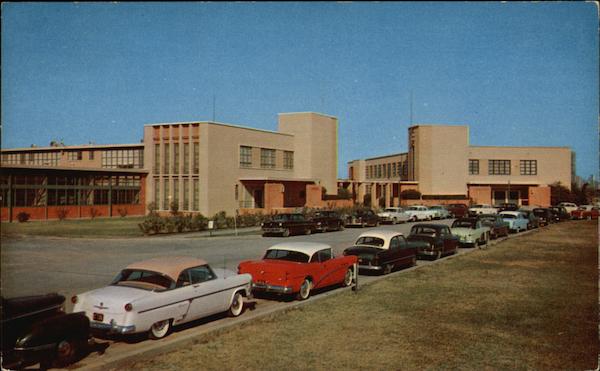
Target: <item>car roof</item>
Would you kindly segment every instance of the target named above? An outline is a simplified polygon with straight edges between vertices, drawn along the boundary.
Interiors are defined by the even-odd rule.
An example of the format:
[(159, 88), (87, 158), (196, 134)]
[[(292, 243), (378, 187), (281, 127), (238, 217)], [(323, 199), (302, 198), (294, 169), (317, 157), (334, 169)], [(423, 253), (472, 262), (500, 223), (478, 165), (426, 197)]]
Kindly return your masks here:
[(127, 266), (126, 269), (131, 269), (146, 270), (160, 273), (169, 277), (174, 281), (176, 281), (182, 271), (188, 268), (200, 266), (208, 264), (205, 260), (200, 259), (193, 257), (180, 256), (178, 257), (166, 256), (168, 257), (158, 257), (133, 263)]
[(366, 236), (384, 239), (385, 240), (391, 239), (391, 238), (399, 235), (403, 235), (403, 233), (396, 231), (384, 229), (375, 229), (373, 230), (361, 233), (357, 238), (358, 239), (362, 237), (366, 237)]
[(284, 242), (286, 243), (281, 243), (271, 246), (266, 250), (275, 250), (273, 249), (281, 250), (285, 250), (299, 252), (306, 254), (310, 257), (316, 252), (325, 249), (331, 248), (331, 246), (327, 244), (322, 243), (304, 242)]
[(441, 229), (444, 227), (450, 227), (444, 224), (423, 223), (417, 223), (412, 226), (411, 229), (415, 227), (424, 227), (428, 228)]
[(516, 215), (521, 214), (523, 213), (520, 211), (504, 211), (500, 213), (500, 215), (504, 215), (506, 214), (518, 216)]

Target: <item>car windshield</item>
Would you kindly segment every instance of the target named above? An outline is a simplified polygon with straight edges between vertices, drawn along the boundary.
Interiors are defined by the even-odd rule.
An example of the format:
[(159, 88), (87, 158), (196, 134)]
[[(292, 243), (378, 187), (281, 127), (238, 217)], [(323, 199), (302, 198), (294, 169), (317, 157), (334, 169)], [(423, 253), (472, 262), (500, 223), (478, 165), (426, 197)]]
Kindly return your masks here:
[(453, 228), (474, 228), (474, 223), (468, 220), (457, 220), (453, 222), (452, 227)]
[(510, 214), (501, 214), (502, 218), (505, 219), (515, 219), (517, 218), (516, 215)]
[(433, 209), (439, 210), (437, 209), (443, 209), (443, 207), (441, 206), (431, 206), (428, 208)]
[(486, 205), (478, 204), (471, 206), (474, 208), (483, 208), (487, 207)]
[(408, 207), (408, 210), (420, 210), (420, 207), (414, 206), (410, 206), (412, 207)]
[(358, 245), (365, 245), (377, 247), (383, 247), (384, 245), (384, 240), (380, 238), (369, 236), (363, 236), (358, 239), (355, 244)]
[(157, 272), (133, 269), (125, 269), (118, 274), (112, 282), (111, 285), (127, 286), (154, 291), (163, 291), (175, 287), (175, 282), (169, 278)]
[(279, 249), (268, 249), (263, 259), (268, 260), (283, 260), (295, 262), (306, 263), (309, 261), (309, 256), (301, 252)]
[(283, 214), (273, 215), (272, 221), (280, 222), (284, 221), (288, 221), (289, 219), (289, 215)]
[(419, 226), (416, 226), (412, 228), (410, 233), (414, 235), (424, 235), (435, 236), (436, 234), (436, 230), (435, 228)]

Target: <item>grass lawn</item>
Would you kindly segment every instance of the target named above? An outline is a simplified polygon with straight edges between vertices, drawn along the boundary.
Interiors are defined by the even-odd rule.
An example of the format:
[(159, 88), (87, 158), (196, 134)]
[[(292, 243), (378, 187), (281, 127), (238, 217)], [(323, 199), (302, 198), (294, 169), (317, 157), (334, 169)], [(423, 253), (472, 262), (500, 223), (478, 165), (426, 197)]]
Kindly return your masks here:
[(125, 218), (118, 217), (114, 218), (103, 218), (74, 220), (52, 221), (31, 221), (23, 223), (1, 223), (1, 233), (2, 237), (7, 237), (17, 235), (33, 235), (44, 236), (67, 237), (135, 237), (144, 236), (137, 224), (143, 221), (144, 217), (127, 217)]
[(127, 368), (165, 370), (198, 369), (228, 370), (233, 369), (273, 370), (306, 369), (373, 369), (377, 370), (408, 369), (596, 369), (598, 360), (598, 228), (596, 220), (553, 225), (542, 231), (506, 241), (487, 250), (479, 250), (470, 254), (395, 276), (361, 288), (358, 294), (348, 291), (304, 307), (277, 314), (269, 318), (252, 322), (218, 335), (209, 335), (189, 348), (130, 364)]

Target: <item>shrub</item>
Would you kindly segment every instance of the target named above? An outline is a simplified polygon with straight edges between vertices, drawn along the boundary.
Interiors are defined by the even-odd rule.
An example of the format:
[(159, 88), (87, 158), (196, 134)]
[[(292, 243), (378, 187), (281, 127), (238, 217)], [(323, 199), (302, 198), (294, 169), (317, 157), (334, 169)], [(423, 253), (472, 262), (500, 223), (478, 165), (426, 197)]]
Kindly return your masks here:
[(341, 199), (351, 199), (352, 197), (351, 191), (346, 188), (342, 187), (339, 187), (338, 190), (338, 198)]
[(208, 219), (205, 217), (200, 213), (194, 216), (191, 221), (191, 229), (194, 230), (201, 231), (207, 229)]
[(158, 209), (157, 204), (155, 202), (151, 202), (147, 204), (147, 207), (149, 214), (155, 214)]
[(174, 218), (167, 218), (164, 224), (167, 232), (169, 233), (173, 233), (174, 232), (176, 228), (176, 224), (174, 220)]
[(57, 216), (60, 221), (64, 220), (68, 216), (69, 210), (66, 208), (62, 207), (57, 209)]
[(118, 211), (119, 215), (124, 218), (125, 217), (128, 215), (128, 210), (125, 208), (119, 208)]
[(214, 221), (214, 228), (217, 229), (222, 229), (230, 227), (233, 227), (234, 223), (233, 218), (231, 217), (227, 217), (226, 213), (225, 211), (221, 211), (219, 212), (213, 216), (212, 220)]
[(170, 213), (175, 216), (179, 214), (179, 203), (177, 199), (176, 199), (172, 201), (169, 206), (170, 206)]
[(21, 223), (27, 222), (30, 218), (30, 214), (29, 214), (25, 212), (21, 212), (17, 214), (17, 220)]
[(141, 229), (144, 234), (155, 234), (160, 233), (165, 226), (165, 221), (159, 216), (154, 214), (147, 217), (145, 219), (142, 223), (138, 224), (139, 228)]

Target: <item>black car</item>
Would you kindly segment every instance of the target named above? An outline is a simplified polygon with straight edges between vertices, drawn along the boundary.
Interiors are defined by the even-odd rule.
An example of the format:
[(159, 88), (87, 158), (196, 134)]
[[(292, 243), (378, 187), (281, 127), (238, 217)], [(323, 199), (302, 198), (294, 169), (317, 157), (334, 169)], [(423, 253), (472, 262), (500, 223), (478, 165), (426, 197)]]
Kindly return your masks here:
[(427, 243), (426, 244), (417, 245), (417, 255), (420, 259), (424, 257), (438, 259), (447, 254), (454, 254), (458, 251), (459, 239), (457, 236), (452, 235), (449, 226), (442, 224), (436, 224), (420, 223), (412, 226), (410, 233), (407, 237), (408, 242), (422, 241)]
[(519, 210), (519, 206), (517, 204), (513, 203), (503, 203), (498, 206), (497, 205), (498, 211), (498, 212), (507, 211), (517, 211)]
[(553, 218), (555, 222), (561, 222), (565, 220), (570, 220), (571, 218), (570, 214), (569, 213), (564, 206), (554, 206), (549, 208), (549, 209), (553, 215)]
[(330, 231), (338, 231), (344, 229), (344, 222), (340, 215), (337, 212), (328, 210), (321, 210), (314, 213), (313, 217), (311, 219), (315, 224), (315, 230), (323, 232)]
[(532, 212), (539, 220), (539, 224), (540, 226), (544, 226), (554, 222), (554, 217), (551, 211), (547, 208), (534, 208)]
[(305, 218), (303, 214), (299, 213), (285, 213), (281, 214), (277, 214), (272, 217), (270, 221), (262, 223), (262, 236), (275, 235), (280, 235), (284, 237), (287, 237), (293, 234), (311, 234), (316, 228), (316, 224), (312, 221)]
[(508, 236), (509, 232), (509, 223), (504, 221), (501, 215), (495, 214), (481, 214), (477, 216), (478, 220), (481, 220), (482, 225), (490, 227), (490, 239), (495, 239), (502, 236)]
[(64, 296), (53, 293), (52, 294), (12, 298), (10, 299), (0, 298), (1, 306), (2, 367), (9, 369), (26, 367), (39, 363), (45, 368), (52, 366), (63, 367), (77, 360), (77, 356), (91, 344), (90, 325), (89, 320), (83, 312), (73, 313), (65, 313), (62, 308), (65, 300)]
[(357, 226), (361, 227), (370, 226), (379, 226), (379, 218), (377, 214), (373, 210), (369, 209), (358, 209), (353, 212), (349, 215), (345, 215), (344, 222), (345, 226)]
[(538, 228), (540, 225), (540, 219), (534, 214), (532, 210), (526, 209), (517, 210), (522, 213), (529, 220), (528, 225), (528, 229)]

